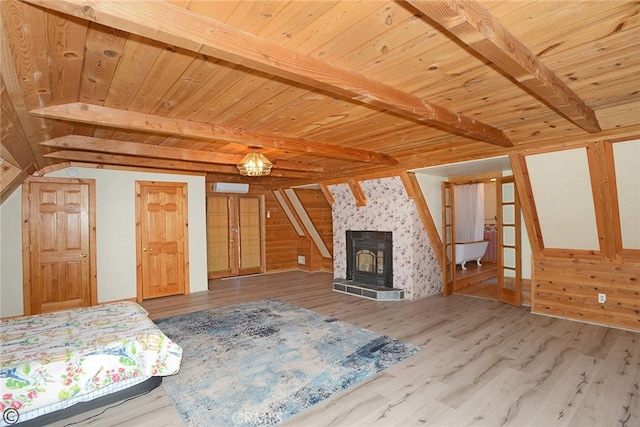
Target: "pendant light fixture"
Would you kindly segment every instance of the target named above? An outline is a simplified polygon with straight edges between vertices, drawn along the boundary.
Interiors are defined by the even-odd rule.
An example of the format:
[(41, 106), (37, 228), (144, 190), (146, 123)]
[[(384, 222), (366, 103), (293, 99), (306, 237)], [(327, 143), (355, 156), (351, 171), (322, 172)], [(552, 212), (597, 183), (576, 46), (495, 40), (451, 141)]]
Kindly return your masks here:
[(242, 160), (237, 166), (238, 169), (241, 175), (248, 176), (266, 176), (270, 174), (271, 169), (273, 165), (265, 156), (255, 151), (253, 151), (245, 156)]

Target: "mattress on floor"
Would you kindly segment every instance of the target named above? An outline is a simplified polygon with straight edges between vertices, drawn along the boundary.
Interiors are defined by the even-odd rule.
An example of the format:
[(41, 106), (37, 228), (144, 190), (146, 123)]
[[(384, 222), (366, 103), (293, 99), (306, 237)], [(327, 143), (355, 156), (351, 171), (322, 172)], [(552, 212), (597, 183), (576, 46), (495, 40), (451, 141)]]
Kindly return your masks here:
[[(182, 357), (182, 349), (155, 326), (141, 306), (132, 302), (119, 302), (99, 306), (0, 320), (0, 412), (18, 415), (20, 422), (49, 411), (61, 408), (139, 383), (152, 376), (162, 376), (173, 375), (179, 371)], [(2, 425), (7, 425), (6, 420), (2, 420)]]

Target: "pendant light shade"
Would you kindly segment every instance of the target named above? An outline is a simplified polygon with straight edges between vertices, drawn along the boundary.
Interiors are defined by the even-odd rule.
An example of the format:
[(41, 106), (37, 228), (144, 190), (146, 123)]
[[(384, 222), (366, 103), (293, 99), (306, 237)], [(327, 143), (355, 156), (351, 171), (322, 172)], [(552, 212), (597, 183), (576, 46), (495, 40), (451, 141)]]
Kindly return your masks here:
[(241, 175), (248, 176), (265, 176), (270, 174), (271, 169), (273, 165), (265, 156), (256, 152), (252, 152), (247, 154), (237, 166), (238, 169)]

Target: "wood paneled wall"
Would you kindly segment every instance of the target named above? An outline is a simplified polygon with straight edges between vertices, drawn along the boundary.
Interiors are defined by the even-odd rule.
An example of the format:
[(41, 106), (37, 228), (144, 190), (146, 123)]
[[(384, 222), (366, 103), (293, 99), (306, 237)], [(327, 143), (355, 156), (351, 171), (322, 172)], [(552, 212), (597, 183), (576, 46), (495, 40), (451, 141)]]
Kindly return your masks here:
[[(273, 272), (299, 269), (307, 271), (333, 271), (333, 258), (326, 258), (322, 256), (309, 236), (298, 236), (273, 192), (260, 185), (251, 184), (249, 195), (263, 195), (265, 199), (265, 210), (264, 214), (265, 228), (265, 243), (266, 249), (265, 272)], [(332, 254), (333, 234), (331, 206), (320, 189), (295, 189), (296, 193), (327, 248)], [(305, 256), (305, 264), (298, 264), (298, 256)], [(207, 183), (207, 195), (213, 195), (210, 188), (211, 183)], [(269, 211), (269, 219), (265, 213)]]
[[(534, 261), (532, 292), (532, 312), (560, 317), (636, 330), (640, 330), (640, 261), (627, 260), (620, 262), (548, 258)], [(598, 303), (597, 297), (600, 292), (606, 294), (606, 302), (602, 304)]]
[(266, 272), (290, 270), (299, 268), (297, 261), (298, 249), (298, 236), (283, 210), (271, 191), (265, 191), (265, 210), (270, 212), (270, 218), (265, 218), (266, 260)]
[(306, 259), (304, 264), (299, 264), (298, 268), (305, 271), (333, 271), (333, 258), (324, 258), (319, 251), (313, 242), (309, 237), (299, 237), (297, 246), (298, 250), (298, 256), (302, 256)]
[[(333, 254), (333, 236), (332, 213), (331, 205), (327, 201), (325, 196), (321, 190), (311, 189), (296, 189), (295, 192), (308, 215), (329, 252)], [(327, 258), (323, 257), (310, 237), (306, 236), (298, 238), (298, 255), (305, 257), (305, 265), (299, 265), (300, 269), (311, 271), (333, 271), (333, 258)]]

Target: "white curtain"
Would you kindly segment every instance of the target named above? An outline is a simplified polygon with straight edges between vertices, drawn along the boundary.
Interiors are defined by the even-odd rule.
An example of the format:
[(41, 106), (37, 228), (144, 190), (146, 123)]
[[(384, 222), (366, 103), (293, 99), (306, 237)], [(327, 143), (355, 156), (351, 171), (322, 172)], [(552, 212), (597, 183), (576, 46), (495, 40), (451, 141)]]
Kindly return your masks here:
[(484, 240), (484, 184), (467, 184), (465, 185), (454, 185), (455, 223), (455, 243), (460, 243)]

